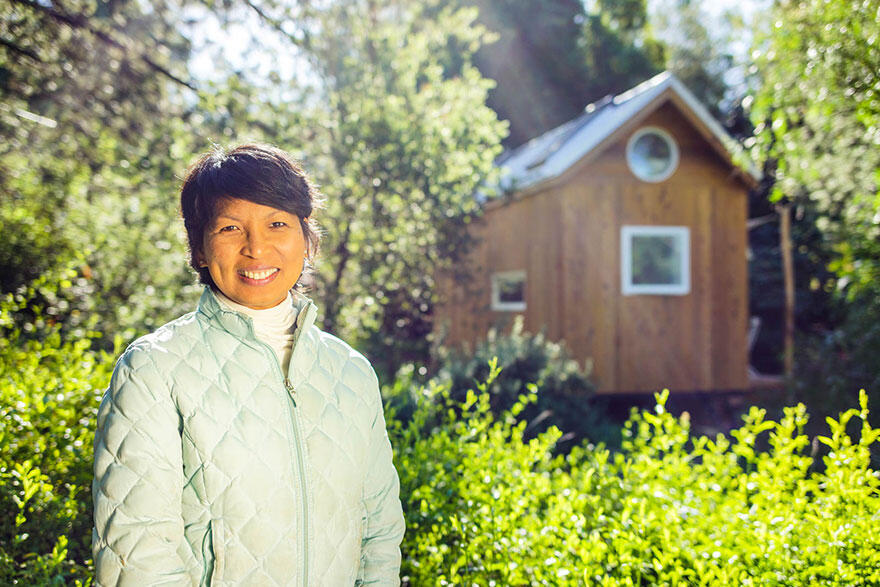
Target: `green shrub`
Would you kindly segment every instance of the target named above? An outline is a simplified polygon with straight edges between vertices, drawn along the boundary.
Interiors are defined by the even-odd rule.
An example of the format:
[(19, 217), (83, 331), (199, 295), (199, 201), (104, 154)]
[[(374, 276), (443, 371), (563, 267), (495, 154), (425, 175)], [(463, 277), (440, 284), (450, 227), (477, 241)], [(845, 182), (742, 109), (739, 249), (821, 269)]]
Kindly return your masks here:
[(533, 383), (537, 386), (536, 399), (522, 410), (520, 418), (529, 422), (529, 436), (552, 425), (562, 430), (568, 447), (576, 440), (587, 438), (594, 442), (613, 442), (619, 435), (619, 423), (613, 423), (606, 417), (605, 400), (595, 397), (595, 387), (589, 378), (590, 368), (584, 369), (570, 356), (564, 344), (548, 340), (543, 333), (531, 334), (523, 331), (522, 317), (517, 317), (509, 334), (501, 334), (496, 330), (490, 330), (486, 340), (479, 343), (473, 351), (439, 350), (438, 359), (441, 365), (434, 379), (438, 385), (449, 385), (451, 396), (462, 402), (470, 388), (487, 380), (490, 360), (495, 359), (502, 371), (488, 386), (489, 404), (495, 413), (500, 414), (510, 409)]
[(27, 333), (16, 326), (12, 316), (21, 312), (28, 296), (7, 295), (0, 302), (0, 460), (0, 552), (0, 584), (72, 584), (78, 581), (87, 581), (90, 574), (92, 447), (95, 416), (102, 389), (107, 383), (114, 362), (108, 354), (91, 352), (89, 338), (73, 341), (62, 340), (59, 329), (37, 315)]
[[(523, 443), (524, 422), (516, 422), (517, 413), (536, 398), (535, 388), (498, 419), (492, 414), (488, 390), (498, 373), (493, 364), (488, 382), (467, 393), (463, 405), (452, 399), (448, 387), (429, 386), (406, 424), (390, 418), (408, 528), (403, 547), (405, 581), (410, 584), (527, 585), (863, 585), (880, 583), (880, 541), (875, 530), (880, 519), (877, 473), (870, 468), (870, 449), (880, 434), (867, 424), (866, 394), (861, 394), (861, 407), (828, 421), (832, 434), (818, 439), (828, 446), (824, 472), (814, 471), (810, 440), (801, 432), (807, 418), (803, 405), (787, 409), (780, 422), (765, 421), (764, 411), (754, 407), (731, 436), (690, 438), (687, 415), (677, 420), (664, 410), (667, 394), (658, 394), (655, 412), (633, 413), (624, 430), (623, 450), (614, 454), (603, 448), (578, 447), (561, 457), (552, 453), (561, 432), (553, 427)], [(863, 424), (857, 441), (846, 434), (846, 425), (857, 416)]]
[[(807, 419), (805, 407), (787, 408), (780, 422), (767, 421), (763, 410), (752, 408), (742, 427), (727, 436), (691, 437), (687, 417), (675, 418), (665, 411), (666, 394), (658, 395), (654, 412), (633, 412), (624, 429), (620, 452), (582, 444), (561, 455), (554, 450), (563, 433), (553, 426), (523, 442), (527, 424), (520, 416), (540, 399), (537, 385), (526, 385), (526, 393), (497, 415), (492, 409), (492, 388), (501, 378), (497, 360), (487, 366), (487, 380), (456, 398), (445, 384), (416, 390), (407, 380), (398, 384), (388, 415), (408, 527), (403, 547), (403, 574), (408, 584), (529, 585), (861, 585), (880, 584), (880, 541), (875, 530), (880, 520), (880, 481), (869, 460), (880, 434), (868, 424), (867, 394), (860, 394), (860, 407), (827, 421), (831, 432), (813, 442), (803, 432)], [(99, 395), (110, 376), (114, 356), (89, 351), (89, 340), (68, 341), (48, 321), (24, 335), (10, 317), (22, 304), (9, 297), (0, 300), (0, 573), (0, 584), (38, 585), (88, 583), (91, 570), (90, 552), (92, 435)], [(818, 463), (815, 454), (819, 443), (828, 451)]]

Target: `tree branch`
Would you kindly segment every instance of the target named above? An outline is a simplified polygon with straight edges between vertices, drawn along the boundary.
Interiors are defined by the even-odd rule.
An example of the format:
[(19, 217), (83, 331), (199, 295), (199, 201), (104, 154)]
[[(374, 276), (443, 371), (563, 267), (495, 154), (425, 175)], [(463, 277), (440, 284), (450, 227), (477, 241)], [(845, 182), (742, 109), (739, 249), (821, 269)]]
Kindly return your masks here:
[(36, 52), (29, 49), (22, 48), (15, 44), (11, 41), (4, 39), (0, 38), (0, 45), (4, 46), (16, 53), (27, 57), (38, 62), (42, 62), (43, 61)]
[(245, 4), (257, 14), (257, 16), (275, 30), (281, 34), (296, 46), (304, 49), (308, 49), (310, 43), (308, 34), (304, 33), (303, 38), (301, 39), (284, 30), (282, 22), (268, 14), (252, 0), (244, 0)]
[(21, 4), (46, 15), (57, 21), (76, 29), (86, 31), (105, 44), (127, 53), (134, 52), (136, 58), (140, 59), (152, 69), (176, 83), (196, 92), (198, 88), (193, 84), (173, 74), (167, 69), (154, 61), (143, 52), (128, 46), (123, 42), (113, 37), (109, 32), (101, 30), (89, 22), (89, 17), (82, 14), (68, 14), (32, 0), (11, 0), (15, 3)]

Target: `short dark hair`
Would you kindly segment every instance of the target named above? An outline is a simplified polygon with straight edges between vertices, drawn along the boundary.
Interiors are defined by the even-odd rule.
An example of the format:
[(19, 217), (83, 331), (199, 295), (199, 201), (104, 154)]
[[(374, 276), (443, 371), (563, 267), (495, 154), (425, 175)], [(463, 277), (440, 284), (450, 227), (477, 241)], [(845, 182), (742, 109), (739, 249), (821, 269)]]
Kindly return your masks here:
[(215, 218), (218, 202), (227, 198), (241, 199), (283, 210), (299, 217), (306, 244), (306, 257), (310, 262), (317, 252), (321, 235), (311, 215), (321, 204), (321, 195), (298, 163), (287, 153), (271, 145), (255, 143), (247, 143), (228, 148), (217, 147), (202, 156), (190, 166), (181, 187), (180, 205), (188, 240), (191, 267), (198, 273), (200, 282), (216, 288), (207, 268), (198, 266), (206, 228)]

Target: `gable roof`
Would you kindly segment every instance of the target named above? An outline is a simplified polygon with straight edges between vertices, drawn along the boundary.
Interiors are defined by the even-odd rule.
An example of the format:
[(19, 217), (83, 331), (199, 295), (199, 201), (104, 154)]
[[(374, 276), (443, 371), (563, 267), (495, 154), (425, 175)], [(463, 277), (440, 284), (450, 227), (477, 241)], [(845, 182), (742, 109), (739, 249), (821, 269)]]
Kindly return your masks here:
[(743, 151), (693, 94), (671, 72), (663, 72), (625, 92), (587, 106), (583, 114), (504, 154), (495, 163), (501, 170), (500, 188), (505, 192), (520, 191), (557, 178), (624, 127), (636, 116), (648, 109), (652, 111), (668, 100), (675, 101), (719, 154), (734, 167), (748, 174), (747, 182), (757, 182), (761, 177), (752, 163), (746, 160)]

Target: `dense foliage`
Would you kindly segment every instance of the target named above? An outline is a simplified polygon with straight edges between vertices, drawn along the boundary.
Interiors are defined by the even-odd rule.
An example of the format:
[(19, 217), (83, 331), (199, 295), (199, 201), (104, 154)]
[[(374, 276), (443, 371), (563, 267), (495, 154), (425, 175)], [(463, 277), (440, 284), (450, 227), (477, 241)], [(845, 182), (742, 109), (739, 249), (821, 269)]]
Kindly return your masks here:
[[(715, 584), (859, 585), (880, 582), (880, 547), (874, 531), (880, 509), (880, 479), (870, 465), (870, 451), (879, 433), (864, 422), (858, 431), (852, 425), (868, 416), (863, 393), (860, 407), (829, 421), (830, 435), (816, 439), (828, 448), (819, 465), (811, 440), (801, 432), (807, 418), (804, 407), (789, 408), (780, 422), (765, 421), (764, 410), (752, 409), (743, 427), (727, 436), (689, 438), (687, 415), (677, 418), (664, 411), (665, 395), (659, 396), (655, 412), (634, 413), (624, 429), (622, 449), (614, 454), (601, 446), (579, 445), (560, 457), (553, 451), (562, 434), (555, 426), (523, 442), (526, 424), (517, 417), (541, 395), (537, 386), (497, 417), (490, 408), (491, 388), (500, 374), (493, 360), (485, 381), (458, 401), (445, 386), (406, 390), (415, 398), (415, 409), (402, 419), (393, 407), (388, 415), (408, 525), (404, 546), (404, 575), (409, 584), (604, 584), (608, 585)], [(90, 489), (93, 427), (100, 391), (108, 382), (113, 356), (88, 350), (88, 340), (71, 341), (47, 323), (25, 334), (9, 318), (25, 301), (8, 296), (2, 302), (0, 349), (0, 499), (5, 513), (0, 519), (0, 583), (31, 585), (88, 582), (91, 514)]]
[(587, 438), (593, 442), (618, 443), (620, 422), (611, 422), (605, 408), (606, 401), (595, 396), (595, 387), (590, 378), (589, 366), (584, 370), (570, 354), (564, 344), (548, 340), (544, 333), (533, 334), (524, 331), (522, 318), (518, 317), (507, 334), (491, 329), (486, 339), (480, 342), (472, 349), (438, 349), (436, 360), (440, 366), (433, 380), (435, 384), (449, 387), (451, 398), (463, 402), (469, 390), (490, 376), (490, 361), (495, 361), (501, 372), (486, 388), (490, 406), (496, 415), (506, 414), (530, 389), (535, 388), (536, 401), (525, 407), (517, 417), (527, 423), (528, 434), (532, 436), (550, 426), (558, 427), (564, 434), (562, 445), (569, 447)]
[[(880, 582), (880, 544), (875, 533), (880, 503), (880, 479), (870, 465), (870, 450), (880, 434), (867, 424), (866, 396), (862, 394), (859, 407), (828, 421), (831, 434), (817, 438), (828, 450), (819, 473), (809, 438), (801, 432), (808, 416), (803, 405), (787, 409), (779, 422), (766, 420), (764, 410), (752, 407), (742, 427), (725, 436), (690, 438), (687, 414), (676, 419), (664, 409), (667, 394), (658, 394), (655, 412), (634, 413), (625, 428), (622, 451), (613, 454), (601, 447), (586, 446), (554, 458), (553, 448), (561, 434), (555, 427), (523, 443), (524, 424), (514, 418), (536, 395), (526, 396), (499, 419), (492, 415), (487, 387), (498, 373), (494, 368), (487, 383), (468, 393), (464, 404), (450, 399), (447, 388), (432, 387), (422, 392), (420, 405), (407, 426), (397, 425), (393, 432), (408, 527), (404, 545), (404, 577), (409, 584), (470, 585), (868, 585)], [(851, 437), (845, 431), (859, 417), (861, 430)]]
[(36, 277), (61, 272), (73, 262), (79, 271), (70, 288), (47, 292), (41, 305), (45, 312), (74, 329), (83, 329), (99, 314), (102, 331), (131, 337), (136, 331), (157, 326), (189, 303), (184, 287), (192, 280), (181, 260), (182, 248), (175, 219), (175, 174), (182, 170), (177, 160), (194, 149), (181, 93), (193, 94), (184, 78), (188, 44), (171, 22), (175, 19), (167, 3), (156, 1), (148, 12), (142, 3), (73, 1), (60, 3), (1, 0), (0, 5), (0, 103), (0, 221), (7, 236), (0, 242), (0, 293), (15, 292)]
[(880, 364), (874, 359), (880, 351), (880, 288), (880, 148), (880, 62), (878, 1), (812, 0), (776, 2), (770, 22), (774, 24), (757, 46), (755, 67), (760, 80), (753, 111), (756, 127), (754, 154), (767, 162), (775, 182), (772, 198), (794, 202), (800, 219), (810, 225), (795, 233), (797, 251), (818, 261), (802, 280), (813, 292), (831, 294), (829, 303), (808, 327), (801, 345), (796, 390), (805, 399), (826, 399), (835, 409), (852, 401), (854, 388), (875, 389), (880, 382)]
[(75, 578), (85, 579), (89, 572), (91, 533), (91, 471), (92, 445), (97, 407), (102, 389), (108, 382), (114, 359), (109, 355), (89, 350), (89, 338), (72, 340), (62, 335), (58, 326), (53, 326), (38, 317), (29, 333), (15, 327), (12, 316), (23, 309), (32, 290), (21, 296), (5, 295), (0, 304), (0, 469), (0, 584), (40, 585), (70, 582)]

